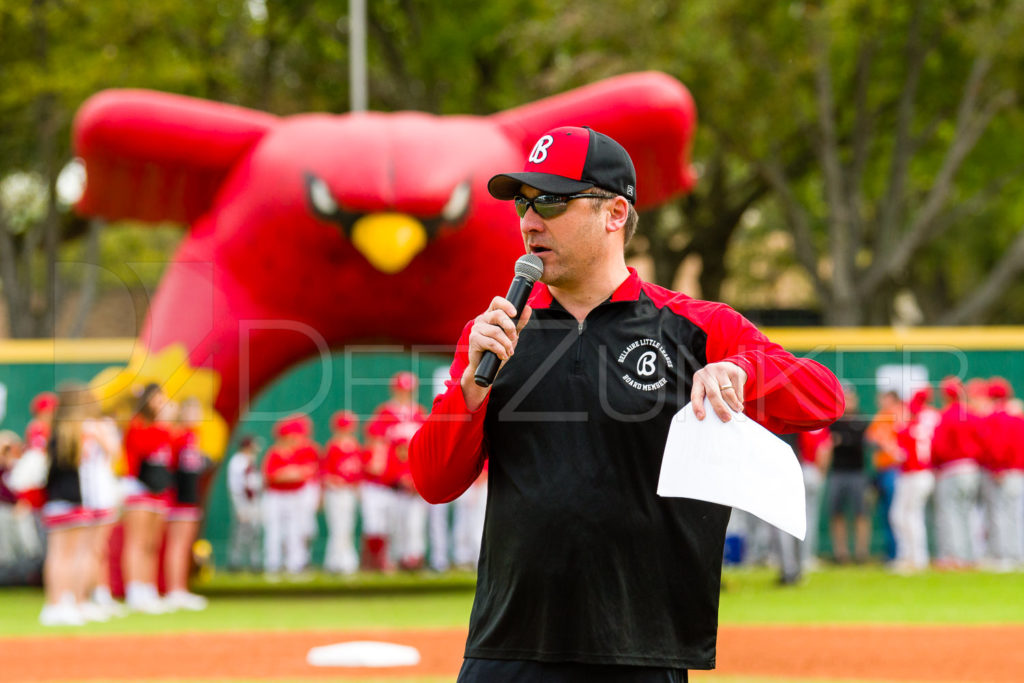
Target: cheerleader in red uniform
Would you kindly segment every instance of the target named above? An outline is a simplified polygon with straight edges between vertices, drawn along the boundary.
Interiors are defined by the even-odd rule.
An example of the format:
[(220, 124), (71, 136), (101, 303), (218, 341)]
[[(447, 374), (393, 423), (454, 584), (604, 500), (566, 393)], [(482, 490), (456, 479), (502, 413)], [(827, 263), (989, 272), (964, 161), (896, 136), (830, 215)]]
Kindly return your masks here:
[(123, 569), (127, 607), (136, 611), (155, 614), (166, 612), (167, 608), (160, 598), (156, 584), (159, 553), (168, 506), (167, 495), (173, 481), (170, 467), (172, 458), (171, 434), (166, 425), (158, 419), (168, 400), (158, 384), (148, 384), (140, 396), (137, 410), (125, 433), (125, 450), (127, 469), (122, 485), (125, 494), (123, 520), (124, 528)]
[(202, 406), (196, 398), (187, 398), (180, 406), (178, 423), (172, 430), (172, 461), (173, 483), (170, 490), (164, 557), (164, 566), (167, 592), (163, 601), (169, 608), (201, 611), (207, 607), (207, 599), (190, 592), (187, 585), (192, 556), (192, 546), (198, 534), (201, 517), (199, 490), (200, 477), (207, 461), (199, 448), (198, 427), (202, 419)]
[(327, 456), (324, 461), (323, 481), (324, 485), (324, 513), (327, 520), (327, 550), (324, 556), (324, 569), (342, 574), (353, 574), (359, 567), (359, 556), (356, 552), (355, 540), (356, 520), (356, 507), (359, 497), (359, 485), (363, 478), (363, 465), (365, 461), (365, 452), (356, 435), (359, 419), (351, 410), (341, 410), (331, 417), (332, 438), (327, 443)]

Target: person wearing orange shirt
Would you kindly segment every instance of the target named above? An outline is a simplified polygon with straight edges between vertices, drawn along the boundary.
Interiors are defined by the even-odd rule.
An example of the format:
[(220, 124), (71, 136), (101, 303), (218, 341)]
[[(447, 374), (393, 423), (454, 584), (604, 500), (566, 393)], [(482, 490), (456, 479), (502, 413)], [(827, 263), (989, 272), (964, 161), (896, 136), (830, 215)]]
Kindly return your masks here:
[(901, 460), (900, 451), (897, 441), (897, 433), (905, 426), (903, 417), (904, 405), (900, 395), (894, 391), (886, 391), (878, 395), (878, 410), (867, 431), (866, 438), (873, 448), (874, 483), (879, 495), (877, 504), (881, 514), (885, 561), (892, 561), (896, 555), (896, 544), (889, 517)]

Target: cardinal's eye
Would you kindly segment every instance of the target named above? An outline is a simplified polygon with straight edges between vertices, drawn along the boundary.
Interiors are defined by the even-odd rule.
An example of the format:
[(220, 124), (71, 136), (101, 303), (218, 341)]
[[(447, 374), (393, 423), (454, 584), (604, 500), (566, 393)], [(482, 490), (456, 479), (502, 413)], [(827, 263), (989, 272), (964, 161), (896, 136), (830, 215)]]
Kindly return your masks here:
[(316, 216), (331, 223), (343, 233), (346, 237), (350, 237), (350, 233), (354, 224), (362, 215), (347, 210), (341, 206), (334, 196), (326, 182), (311, 172), (306, 172), (304, 176), (307, 200), (311, 210)]
[(471, 195), (471, 187), (469, 181), (464, 181), (455, 187), (449, 199), (441, 212), (441, 219), (447, 223), (456, 223), (462, 220), (465, 216), (469, 207)]
[(315, 213), (319, 216), (326, 219), (336, 219), (339, 212), (339, 206), (326, 183), (321, 179), (311, 173), (307, 173), (305, 177), (308, 200)]

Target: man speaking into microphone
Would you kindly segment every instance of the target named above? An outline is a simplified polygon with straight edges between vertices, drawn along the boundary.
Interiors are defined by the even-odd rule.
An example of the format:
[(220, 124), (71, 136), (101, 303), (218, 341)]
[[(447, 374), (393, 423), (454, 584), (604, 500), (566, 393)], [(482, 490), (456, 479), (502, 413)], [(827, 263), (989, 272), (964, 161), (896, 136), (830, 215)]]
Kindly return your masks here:
[[(412, 441), (410, 457), (413, 478), (422, 496), (433, 504), (453, 500), (468, 488), (488, 461), (488, 502), (476, 593), (460, 683), (663, 683), (687, 681), (687, 670), (714, 668), (721, 563), (729, 508), (695, 500), (657, 497), (656, 487), (671, 418), (691, 400), (698, 418), (729, 420), (733, 411), (742, 411), (778, 434), (822, 427), (843, 413), (842, 393), (835, 377), (820, 364), (790, 355), (727, 305), (697, 300), (641, 280), (625, 263), (624, 248), (637, 227), (635, 170), (626, 150), (614, 140), (588, 128), (562, 127), (547, 132), (536, 143), (521, 173), (496, 174), (487, 185), (493, 197), (514, 202), (527, 254), (540, 258), (542, 273), (522, 311), (500, 295), (461, 334), (446, 391), (435, 400), (431, 416)], [(502, 362), (492, 383), (475, 379), (486, 351)], [(705, 397), (715, 415), (705, 414)]]

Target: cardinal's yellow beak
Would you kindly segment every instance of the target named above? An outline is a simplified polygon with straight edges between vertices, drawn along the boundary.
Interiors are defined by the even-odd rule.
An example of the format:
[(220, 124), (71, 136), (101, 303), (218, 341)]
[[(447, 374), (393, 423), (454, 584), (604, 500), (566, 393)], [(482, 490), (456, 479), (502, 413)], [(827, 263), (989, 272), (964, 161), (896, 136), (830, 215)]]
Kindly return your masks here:
[(389, 274), (394, 274), (404, 269), (408, 264), (427, 244), (427, 234), (422, 224), (416, 219), (406, 214), (396, 213), (377, 213), (362, 217), (354, 224), (351, 234), (351, 242), (377, 270)]

